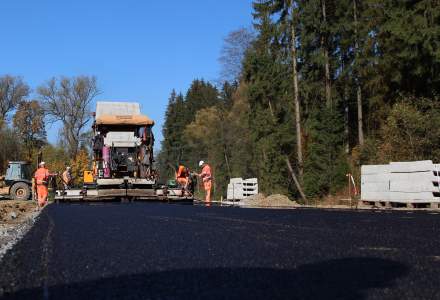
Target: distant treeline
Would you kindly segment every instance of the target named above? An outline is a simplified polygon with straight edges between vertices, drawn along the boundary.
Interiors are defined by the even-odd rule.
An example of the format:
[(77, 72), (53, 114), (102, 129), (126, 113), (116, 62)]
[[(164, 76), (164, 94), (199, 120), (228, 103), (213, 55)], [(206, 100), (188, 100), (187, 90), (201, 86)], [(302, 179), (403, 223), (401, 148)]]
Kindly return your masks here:
[(283, 0), (260, 0), (253, 3), (254, 28), (250, 30), (242, 29), (233, 32), (227, 37), (220, 61), (223, 65), (223, 83), (216, 86), (202, 80), (195, 80), (185, 95), (172, 92), (166, 116), (162, 149), (159, 160), (163, 174), (172, 175), (171, 165), (182, 163), (194, 169), (199, 159), (207, 160), (214, 168), (217, 197), (226, 191), (225, 186), (230, 177), (258, 177), (261, 191), (268, 193), (280, 193), (298, 196), (297, 187), (293, 184), (286, 163), (288, 157), (307, 196), (318, 197), (342, 190), (346, 182), (345, 174), (349, 172), (359, 176), (359, 165), (369, 163), (384, 163), (394, 160), (411, 160), (430, 159), (440, 161), (440, 12), (440, 2), (432, 0), (410, 1), (384, 0), (309, 0), (305, 1)]
[[(39, 151), (41, 152), (50, 170), (54, 172), (60, 172), (68, 165), (72, 166), (73, 173), (80, 183), (83, 171), (88, 168), (89, 149), (91, 136), (90, 127), (91, 114), (90, 105), (94, 97), (99, 94), (95, 77), (82, 76), (53, 78), (37, 87), (35, 93), (31, 94), (31, 88), (22, 78), (4, 74), (0, 79), (0, 175), (4, 174), (8, 161), (19, 160), (31, 161), (35, 167)], [(47, 142), (46, 128), (56, 122), (61, 124), (57, 143), (53, 145)]]

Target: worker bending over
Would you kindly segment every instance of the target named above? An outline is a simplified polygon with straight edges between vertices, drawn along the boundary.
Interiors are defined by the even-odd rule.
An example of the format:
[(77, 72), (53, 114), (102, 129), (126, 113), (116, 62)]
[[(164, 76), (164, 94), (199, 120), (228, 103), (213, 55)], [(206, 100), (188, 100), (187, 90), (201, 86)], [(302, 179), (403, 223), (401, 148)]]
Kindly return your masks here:
[(69, 166), (67, 166), (65, 171), (62, 174), (62, 179), (64, 187), (65, 191), (66, 190), (70, 189), (72, 184), (72, 180), (71, 167)]
[(176, 174), (176, 180), (179, 185), (186, 189), (188, 188), (190, 174), (188, 168), (182, 165), (179, 165)]
[(198, 166), (203, 168), (202, 169), (201, 173), (196, 175), (202, 178), (204, 188), (205, 192), (205, 202), (210, 202), (211, 200), (212, 179), (211, 167), (206, 163), (204, 161), (200, 161)]
[(41, 207), (45, 206), (47, 203), (48, 193), (48, 189), (49, 171), (45, 166), (45, 162), (39, 162), (39, 167), (35, 173), (34, 177), (37, 189), (37, 194), (38, 206)]

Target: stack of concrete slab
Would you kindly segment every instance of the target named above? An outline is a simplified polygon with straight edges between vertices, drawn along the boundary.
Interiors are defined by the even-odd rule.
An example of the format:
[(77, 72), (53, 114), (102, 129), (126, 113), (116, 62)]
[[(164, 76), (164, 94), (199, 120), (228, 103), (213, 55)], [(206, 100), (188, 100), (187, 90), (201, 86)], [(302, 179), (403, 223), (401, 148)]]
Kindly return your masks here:
[(387, 201), (389, 198), (389, 184), (390, 178), (389, 165), (363, 165), (361, 168), (361, 199), (367, 201), (380, 201), (382, 200)]
[(247, 197), (258, 194), (258, 182), (257, 178), (244, 179), (240, 178), (231, 178), (229, 185), (228, 183), (227, 195), (227, 199), (230, 200), (241, 200)]
[(429, 160), (425, 161), (401, 162), (392, 162), (387, 165), (364, 165), (361, 169), (361, 200), (366, 201), (377, 201), (407, 203), (436, 203), (440, 202), (440, 192), (438, 184), (440, 180), (438, 169), (439, 170), (440, 165), (436, 164)]

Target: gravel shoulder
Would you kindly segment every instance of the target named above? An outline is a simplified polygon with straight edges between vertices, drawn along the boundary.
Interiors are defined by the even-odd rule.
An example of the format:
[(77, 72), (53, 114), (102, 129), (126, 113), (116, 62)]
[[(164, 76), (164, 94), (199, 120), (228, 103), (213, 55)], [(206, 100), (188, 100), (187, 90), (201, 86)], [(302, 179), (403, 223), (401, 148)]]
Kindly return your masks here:
[(0, 261), (5, 253), (14, 246), (16, 242), (21, 239), (32, 226), (34, 223), (41, 210), (36, 212), (36, 204), (32, 201), (1, 200), (0, 203)]

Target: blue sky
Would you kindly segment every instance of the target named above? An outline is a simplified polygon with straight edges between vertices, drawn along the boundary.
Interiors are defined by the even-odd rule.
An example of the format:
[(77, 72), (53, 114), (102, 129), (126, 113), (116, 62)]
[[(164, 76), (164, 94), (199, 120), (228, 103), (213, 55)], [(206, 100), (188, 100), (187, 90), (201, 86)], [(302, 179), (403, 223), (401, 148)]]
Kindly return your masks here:
[[(161, 128), (169, 94), (172, 89), (184, 92), (194, 78), (203, 78), (210, 81), (218, 78), (220, 67), (218, 60), (224, 37), (232, 30), (250, 26), (252, 22), (251, 0), (171, 0), (167, 1), (131, 0), (37, 0), (2, 0), (0, 15), (0, 27), (2, 31), (0, 58), (0, 75), (9, 74), (23, 77), (32, 89), (54, 76), (96, 75), (102, 93), (96, 100), (138, 101), (142, 104), (143, 112), (156, 120), (155, 134), (158, 140), (162, 139)], [(57, 139), (57, 126), (52, 126), (48, 131), (49, 140), (54, 143)]]

